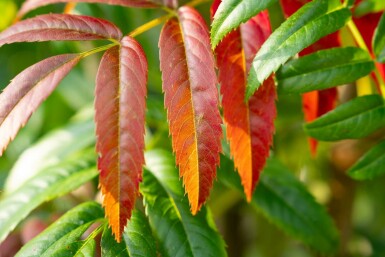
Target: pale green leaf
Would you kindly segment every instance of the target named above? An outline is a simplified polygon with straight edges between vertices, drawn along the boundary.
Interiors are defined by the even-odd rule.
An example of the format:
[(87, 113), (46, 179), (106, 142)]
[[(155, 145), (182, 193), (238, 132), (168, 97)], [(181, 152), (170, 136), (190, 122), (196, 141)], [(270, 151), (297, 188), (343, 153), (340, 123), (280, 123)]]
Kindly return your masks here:
[[(374, 53), (376, 56), (378, 62), (385, 63), (385, 13), (382, 15), (378, 25), (375, 31), (374, 37), (373, 40), (373, 47)], [(385, 4), (385, 1), (382, 2)]]

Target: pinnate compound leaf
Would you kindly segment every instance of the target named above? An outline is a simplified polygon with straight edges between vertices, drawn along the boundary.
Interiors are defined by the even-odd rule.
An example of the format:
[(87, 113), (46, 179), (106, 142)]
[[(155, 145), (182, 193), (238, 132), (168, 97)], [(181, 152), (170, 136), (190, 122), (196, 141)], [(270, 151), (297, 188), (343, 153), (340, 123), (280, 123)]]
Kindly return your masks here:
[(64, 247), (73, 248), (72, 244), (77, 242), (86, 230), (95, 222), (102, 219), (104, 214), (103, 210), (100, 205), (94, 202), (88, 202), (77, 206), (66, 213), (40, 234), (23, 246), (21, 250), (17, 253), (16, 257), (64, 256), (55, 254), (59, 252)]
[(96, 80), (95, 116), (97, 140), (96, 147), (99, 154), (98, 167), (100, 171), (100, 186), (104, 197), (103, 202), (109, 222), (116, 239), (120, 241), (121, 235), (134, 207), (142, 175), (142, 167), (144, 163), (144, 159), (145, 105), (147, 74), (148, 70), (146, 58), (142, 48), (137, 41), (130, 37), (123, 37), (120, 46), (113, 47), (106, 51), (101, 61)]
[(348, 47), (344, 48), (335, 48), (319, 51), (297, 59), (292, 60), (280, 68), (276, 74), (280, 93), (302, 93), (311, 91), (324, 89), (344, 84), (353, 82), (360, 78), (369, 74), (374, 70), (374, 64), (368, 52), (360, 48), (352, 47)]
[(207, 198), (216, 174), (216, 166), (219, 162), (219, 153), (221, 149), (220, 140), (222, 136), (221, 125), (221, 119), (218, 108), (218, 94), (216, 86), (217, 81), (214, 66), (214, 58), (210, 46), (208, 31), (207, 27), (203, 19), (197, 11), (189, 7), (181, 7), (178, 11), (179, 20), (175, 18), (170, 19), (164, 26), (161, 33), (159, 42), (160, 54), (160, 63), (162, 72), (163, 88), (165, 95), (165, 101), (173, 149), (176, 154), (176, 162), (180, 169), (180, 176), (182, 177), (191, 206), (192, 213), (196, 213)]
[(17, 42), (29, 42), (63, 40), (88, 40), (111, 39), (121, 40), (122, 33), (116, 26), (108, 21), (92, 17), (66, 14), (46, 14), (18, 22), (4, 31), (0, 33), (0, 46)]
[(0, 241), (1, 241), (33, 210), (41, 204), (56, 198), (70, 192), (86, 182), (94, 178), (97, 174), (96, 168), (94, 168), (95, 162), (95, 154), (92, 152), (86, 152), (74, 155), (73, 159), (67, 160), (62, 163), (44, 170), (26, 182), (11, 194), (0, 200)]
[(154, 150), (146, 153), (146, 163), (149, 170), (145, 169), (143, 179), (141, 186), (141, 192), (144, 198), (144, 203), (151, 227), (158, 242), (161, 250), (161, 256), (169, 256), (198, 257), (202, 256), (213, 257), (220, 257), (227, 256), (224, 242), (217, 231), (215, 224), (210, 212), (206, 207), (202, 207), (201, 211), (193, 217), (190, 211), (188, 202), (184, 195), (182, 184), (178, 177), (174, 162), (171, 153), (160, 150)]
[(357, 180), (363, 180), (372, 179), (381, 176), (385, 174), (385, 141), (383, 141), (378, 144), (372, 148), (355, 163), (348, 171), (349, 176)]
[[(78, 0), (75, 2), (93, 3), (97, 3), (113, 5), (117, 5), (129, 7), (155, 7), (157, 6), (153, 1), (149, 0)], [(29, 12), (40, 7), (45, 6), (51, 4), (61, 3), (65, 3), (72, 2), (69, 0), (26, 0), (21, 7), (18, 13), (18, 17), (20, 18), (22, 17)]]
[(385, 126), (385, 107), (383, 99), (378, 95), (365, 95), (367, 96), (357, 97), (350, 101), (339, 106), (332, 111), (322, 116), (313, 122), (306, 124), (305, 129), (306, 133), (317, 139), (327, 141), (333, 141), (345, 139), (356, 139), (364, 137)]
[(375, 32), (373, 40), (373, 47), (374, 53), (376, 56), (378, 62), (385, 63), (385, 13), (382, 15), (378, 25), (375, 31)]
[(215, 48), (222, 39), (229, 33), (233, 30), (237, 28), (240, 24), (245, 22), (263, 10), (267, 9), (271, 5), (278, 0), (228, 0), (222, 2), (219, 6), (214, 16), (211, 31), (211, 37), (212, 47)]
[[(246, 104), (244, 101), (244, 96), (246, 85), (247, 70), (250, 66), (253, 59), (257, 51), (270, 34), (271, 30), (267, 12), (263, 11), (236, 30), (228, 34), (219, 44), (216, 49), (219, 74), (219, 81), (221, 85), (222, 103), (227, 138), (230, 143), (230, 151), (233, 158), (235, 166), (240, 174), (245, 193), (250, 202), (252, 194), (264, 165), (269, 154), (270, 147), (272, 143), (272, 136), (274, 132), (274, 120), (276, 116), (275, 100), (276, 96), (275, 86), (273, 78), (266, 80), (260, 88)], [(214, 2), (213, 9), (215, 9), (215, 4), (220, 1)]]
[[(259, 184), (253, 195), (252, 202), (252, 206), (262, 213), (268, 219), (278, 227), (287, 233), (297, 238), (314, 249), (322, 253), (329, 254), (333, 253), (337, 250), (339, 238), (337, 230), (331, 218), (320, 204), (318, 204), (302, 183), (292, 175), (292, 172), (285, 167), (277, 160), (273, 159), (269, 159), (261, 176)], [(232, 170), (233, 165), (230, 159), (226, 156), (222, 156), (221, 161), (221, 167), (218, 171), (218, 179), (227, 186), (243, 191), (239, 180)]]
[(80, 60), (82, 56), (78, 54), (64, 54), (46, 59), (28, 68), (15, 77), (0, 95), (0, 157), (10, 141), (14, 139), (19, 129), (26, 124), (31, 115), (38, 107), (52, 92), (60, 82)]
[(339, 5), (339, 1), (321, 0), (314, 0), (304, 6), (293, 15), (288, 18), (280, 27), (276, 29), (266, 42), (264, 43), (254, 59), (248, 77), (248, 83), (246, 91), (246, 100), (248, 100), (259, 87), (265, 79), (266, 79), (291, 57), (323, 37), (338, 30), (345, 25), (351, 15), (349, 9), (343, 8)]

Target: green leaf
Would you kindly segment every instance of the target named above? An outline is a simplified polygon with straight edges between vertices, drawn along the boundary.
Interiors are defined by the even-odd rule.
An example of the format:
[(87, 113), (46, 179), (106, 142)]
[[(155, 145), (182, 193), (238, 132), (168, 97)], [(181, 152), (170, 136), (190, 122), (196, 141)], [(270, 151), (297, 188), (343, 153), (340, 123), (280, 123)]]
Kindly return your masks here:
[[(378, 25), (375, 31), (373, 41), (373, 47), (374, 53), (376, 57), (378, 62), (385, 63), (385, 13), (382, 15)], [(385, 3), (385, 1), (382, 2)]]
[(24, 183), (21, 187), (11, 194), (7, 196), (0, 201), (0, 242), (7, 236), (9, 232), (13, 230), (19, 222), (25, 218), (30, 212), (42, 203), (46, 202), (72, 191), (81, 185), (95, 177), (98, 173), (95, 167), (95, 154), (93, 150), (74, 155), (72, 159), (64, 161), (59, 165), (47, 169), (37, 175)]
[[(79, 246), (79, 238), (90, 225), (99, 220), (103, 219), (104, 215), (102, 207), (98, 204), (94, 202), (87, 202), (76, 207), (66, 213), (39, 235), (27, 243), (18, 253), (15, 257), (30, 257), (34, 256), (39, 257), (49, 253), (51, 253), (47, 256), (60, 256), (55, 253), (60, 253), (60, 249), (64, 247), (68, 247), (67, 249), (74, 249), (75, 246)], [(71, 253), (76, 253), (79, 248), (74, 251), (71, 250)]]
[(354, 10), (354, 16), (359, 17), (363, 16), (367, 14), (372, 13), (383, 11), (385, 8), (385, 1), (381, 0), (363, 0), (358, 4)]
[(385, 126), (385, 106), (382, 98), (378, 95), (365, 95), (367, 96), (358, 97), (350, 101), (339, 106), (335, 109), (322, 116), (313, 122), (306, 124), (304, 128), (307, 134), (319, 140), (329, 141), (333, 141), (345, 139), (356, 139), (364, 137)]
[(355, 179), (360, 180), (372, 179), (381, 176), (385, 174), (385, 141), (383, 141), (371, 149), (355, 163), (355, 165), (350, 168), (348, 172), (349, 176)]
[[(339, 237), (335, 226), (323, 207), (315, 201), (313, 197), (307, 190), (304, 185), (293, 176), (291, 171), (274, 159), (270, 159), (261, 175), (261, 178), (252, 199), (251, 204), (272, 222), (287, 233), (299, 239), (306, 244), (323, 253), (334, 253), (337, 249)], [(237, 189), (241, 194), (243, 191), (239, 178), (233, 170), (234, 167), (232, 162), (228, 157), (222, 156), (221, 161), (221, 168), (218, 172), (218, 176), (219, 180), (228, 186)]]
[(369, 74), (374, 68), (374, 64), (368, 52), (360, 48), (352, 47), (348, 47), (344, 48), (337, 48), (322, 50), (312, 54), (307, 55), (298, 59), (291, 60), (280, 69), (276, 74), (280, 93), (302, 93), (311, 91), (324, 89), (344, 84), (353, 82), (360, 78)]
[(228, 0), (222, 2), (219, 6), (215, 14), (211, 30), (211, 36), (212, 48), (214, 49), (218, 44), (228, 33), (237, 28), (240, 24), (245, 22), (263, 10), (267, 8), (278, 0)]
[(94, 257), (95, 255), (96, 243), (94, 239), (90, 239), (92, 240), (76, 241), (71, 243), (67, 245), (63, 246), (55, 252), (49, 255), (45, 255), (43, 256), (56, 257)]
[(268, 77), (290, 58), (308, 46), (325, 36), (336, 31), (345, 25), (351, 15), (350, 10), (339, 5), (339, 1), (332, 0), (314, 0), (304, 6), (291, 16), (278, 28), (274, 32), (264, 43), (254, 59), (250, 71), (248, 78), (248, 84), (246, 90), (246, 101), (250, 98), (263, 82)]
[(169, 153), (164, 151), (159, 150), (157, 151), (151, 151), (146, 154), (146, 163), (149, 170), (145, 170), (141, 187), (141, 192), (144, 198), (144, 202), (152, 230), (159, 243), (163, 256), (175, 257), (180, 256), (186, 257), (193, 256), (211, 256), (216, 257), (227, 256), (224, 243), (217, 231), (215, 227), (214, 222), (208, 209), (204, 207), (194, 217), (190, 212), (187, 198), (184, 195), (184, 191), (176, 169), (173, 156)]
[[(111, 228), (108, 228), (103, 231), (101, 242), (102, 256), (105, 257), (129, 257), (126, 245), (123, 241), (119, 243), (117, 242), (112, 234)], [(144, 256), (146, 255), (141, 255)]]

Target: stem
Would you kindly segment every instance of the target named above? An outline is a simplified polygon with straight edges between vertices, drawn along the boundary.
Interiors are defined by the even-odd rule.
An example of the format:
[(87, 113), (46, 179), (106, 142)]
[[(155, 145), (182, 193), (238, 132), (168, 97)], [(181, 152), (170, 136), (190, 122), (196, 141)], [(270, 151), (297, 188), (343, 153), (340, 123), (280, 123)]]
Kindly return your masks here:
[(135, 37), (161, 24), (172, 17), (175, 16), (175, 13), (170, 13), (170, 14), (160, 17), (142, 25), (131, 32), (128, 35), (132, 37)]
[[(359, 47), (365, 50), (369, 53), (371, 53), (370, 52), (361, 34), (354, 23), (353, 20), (350, 20), (347, 24), (348, 27), (353, 37), (357, 43)], [(385, 83), (376, 66), (374, 70), (374, 75), (379, 85), (378, 90), (380, 94), (381, 95), (385, 97), (384, 92), (385, 94)]]
[(107, 50), (112, 47), (120, 44), (118, 43), (113, 43), (111, 44), (106, 45), (99, 47), (95, 48), (91, 50), (81, 53), (82, 57), (84, 58), (90, 55), (103, 51)]

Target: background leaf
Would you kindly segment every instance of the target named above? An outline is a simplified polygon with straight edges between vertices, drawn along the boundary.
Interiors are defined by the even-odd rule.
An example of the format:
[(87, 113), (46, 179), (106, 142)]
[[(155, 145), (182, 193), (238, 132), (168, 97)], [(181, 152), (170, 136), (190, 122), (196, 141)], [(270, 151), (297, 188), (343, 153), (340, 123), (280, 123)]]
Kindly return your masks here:
[(374, 65), (368, 52), (360, 48), (350, 47), (344, 48), (335, 48), (319, 51), (315, 53), (307, 55), (298, 59), (291, 60), (283, 66), (276, 74), (280, 93), (302, 93), (311, 91), (324, 89), (353, 82), (362, 77), (367, 75), (374, 70)]
[(350, 11), (346, 8), (341, 8), (336, 1), (319, 0), (315, 0), (303, 6), (300, 10), (290, 17), (278, 28), (273, 33), (261, 48), (254, 59), (248, 78), (248, 83), (246, 91), (246, 99), (250, 98), (252, 94), (256, 91), (263, 81), (267, 78), (291, 57), (321, 38), (343, 27), (350, 17)]
[(210, 46), (208, 30), (204, 20), (198, 12), (190, 7), (181, 7), (178, 11), (179, 20), (175, 18), (170, 19), (164, 26), (161, 33), (159, 42), (160, 54), (160, 62), (162, 73), (163, 88), (165, 95), (164, 101), (166, 106), (173, 149), (176, 155), (176, 162), (180, 169), (180, 173), (191, 205), (191, 210), (195, 215), (207, 198), (216, 174), (216, 166), (219, 162), (219, 153), (221, 149), (220, 140), (222, 135), (221, 128), (221, 119), (218, 109), (218, 94), (216, 86), (217, 81), (214, 66), (214, 59)]
[(14, 138), (21, 127), (24, 126), (31, 115), (37, 108), (52, 92), (60, 82), (80, 60), (82, 56), (77, 54), (64, 54), (46, 59), (28, 68), (15, 77), (7, 87), (0, 95), (0, 157), (10, 141)]
[(373, 49), (376, 56), (378, 62), (380, 62), (385, 63), (385, 14), (382, 14), (381, 18), (375, 32), (373, 40)]
[(339, 106), (334, 110), (322, 116), (313, 122), (309, 123), (305, 125), (305, 131), (311, 136), (320, 140), (328, 141), (332, 141), (346, 139), (362, 138), (370, 134), (380, 128), (385, 126), (385, 105), (380, 95), (367, 95), (366, 96), (358, 97), (350, 101)]
[(215, 48), (222, 39), (229, 33), (233, 30), (239, 27), (240, 24), (245, 22), (263, 10), (267, 9), (271, 5), (278, 0), (228, 0), (222, 2), (215, 13), (214, 19), (212, 24), (211, 33), (211, 38), (212, 48)]
[(5, 44), (11, 44), (17, 42), (55, 41), (60, 40), (89, 40), (112, 39), (120, 40), (122, 36), (121, 32), (115, 25), (108, 21), (92, 17), (86, 16), (63, 14), (45, 14), (16, 23), (0, 34), (0, 47)]
[(141, 192), (144, 198), (144, 202), (151, 226), (155, 236), (159, 242), (162, 256), (211, 256), (216, 257), (227, 256), (224, 243), (217, 231), (210, 213), (204, 206), (199, 213), (193, 216), (189, 210), (188, 200), (184, 197), (183, 188), (177, 174), (172, 155), (168, 152), (157, 150), (146, 152), (146, 163), (149, 170), (145, 170), (141, 187)]
[(96, 81), (95, 116), (97, 140), (96, 148), (99, 154), (98, 167), (100, 171), (100, 187), (104, 197), (103, 202), (109, 222), (118, 242), (119, 242), (127, 221), (130, 217), (137, 196), (142, 175), (142, 166), (144, 162), (144, 148), (145, 114), (146, 106), (145, 99), (147, 92), (146, 88), (148, 67), (146, 58), (142, 48), (137, 41), (129, 37), (124, 37), (121, 42), (121, 46), (116, 46), (108, 50), (103, 57), (98, 72)]
[(372, 179), (380, 176), (385, 174), (385, 141), (383, 141), (378, 144), (372, 148), (363, 156), (350, 168), (348, 172), (349, 176), (355, 179), (360, 180)]
[(93, 178), (97, 175), (96, 169), (92, 168), (95, 163), (95, 155), (92, 150), (72, 157), (74, 159), (67, 160), (56, 166), (48, 168), (27, 181), (17, 190), (0, 201), (0, 242), (7, 236), (9, 232), (15, 228), (18, 223), (22, 220), (34, 209), (41, 204), (72, 191)]

